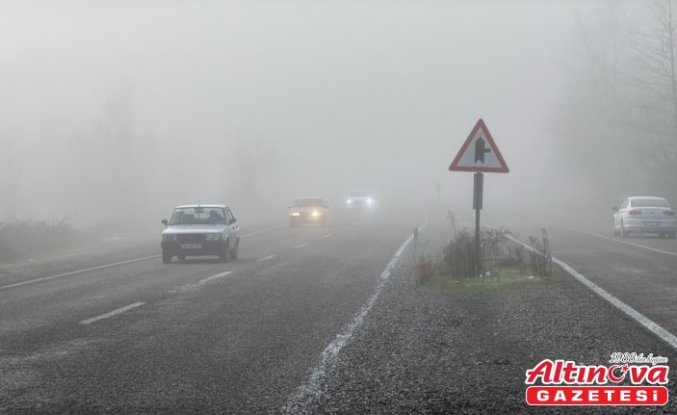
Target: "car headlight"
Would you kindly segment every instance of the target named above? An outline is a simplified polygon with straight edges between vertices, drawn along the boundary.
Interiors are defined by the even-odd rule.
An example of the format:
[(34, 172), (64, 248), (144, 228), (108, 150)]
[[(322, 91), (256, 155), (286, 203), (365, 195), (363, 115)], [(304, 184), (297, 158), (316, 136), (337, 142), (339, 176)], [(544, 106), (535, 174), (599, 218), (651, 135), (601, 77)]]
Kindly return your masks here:
[(318, 217), (322, 215), (323, 214), (319, 211), (315, 210), (314, 211), (313, 210), (311, 214), (312, 216), (313, 217)]
[(222, 239), (222, 235), (219, 233), (209, 233), (207, 234), (206, 235), (206, 240), (209, 241), (215, 241), (220, 240)]
[(366, 203), (371, 206), (373, 203), (374, 202), (372, 198), (368, 198), (370, 199), (367, 199)]
[(175, 234), (171, 234), (167, 233), (162, 235), (162, 240), (165, 241), (176, 241), (177, 239), (177, 235)]
[(349, 199), (345, 202), (349, 205), (351, 205), (353, 203), (352, 199)]
[(300, 212), (291, 212), (291, 216), (297, 217), (300, 216)]

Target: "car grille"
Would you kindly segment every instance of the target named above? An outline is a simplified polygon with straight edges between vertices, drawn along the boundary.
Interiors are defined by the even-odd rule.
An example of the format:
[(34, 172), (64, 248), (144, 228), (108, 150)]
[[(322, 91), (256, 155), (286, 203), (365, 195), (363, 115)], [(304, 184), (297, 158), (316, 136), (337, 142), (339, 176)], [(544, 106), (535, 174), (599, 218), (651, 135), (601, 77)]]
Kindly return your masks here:
[(178, 242), (185, 243), (190, 243), (201, 242), (205, 241), (206, 236), (204, 235), (206, 234), (178, 234), (177, 237)]

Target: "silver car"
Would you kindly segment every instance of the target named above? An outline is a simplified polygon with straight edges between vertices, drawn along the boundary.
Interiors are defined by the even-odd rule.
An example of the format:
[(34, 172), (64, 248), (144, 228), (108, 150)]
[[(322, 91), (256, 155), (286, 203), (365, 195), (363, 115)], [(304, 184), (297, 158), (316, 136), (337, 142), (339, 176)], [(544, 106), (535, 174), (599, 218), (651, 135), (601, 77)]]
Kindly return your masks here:
[(164, 263), (170, 263), (173, 256), (177, 256), (180, 261), (184, 260), (187, 256), (218, 256), (221, 262), (226, 262), (237, 259), (239, 251), (239, 245), (240, 233), (237, 221), (229, 207), (217, 204), (205, 204), (201, 205), (184, 205), (176, 207), (169, 221), (165, 219), (161, 221), (166, 227), (162, 233), (162, 258)]
[(615, 212), (613, 216), (614, 235), (624, 237), (631, 233), (649, 233), (658, 234), (659, 237), (664, 237), (675, 238), (677, 229), (677, 220), (669, 202), (664, 198), (660, 197), (640, 196), (626, 198), (620, 206), (612, 208)]

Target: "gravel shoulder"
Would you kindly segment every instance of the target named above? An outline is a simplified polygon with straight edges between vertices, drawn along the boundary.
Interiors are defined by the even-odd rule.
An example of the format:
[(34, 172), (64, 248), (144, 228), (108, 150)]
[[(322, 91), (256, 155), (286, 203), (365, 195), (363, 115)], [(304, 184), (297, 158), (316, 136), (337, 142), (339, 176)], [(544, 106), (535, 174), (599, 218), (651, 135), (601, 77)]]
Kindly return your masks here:
[[(675, 351), (561, 271), (546, 282), (522, 285), (513, 289), (453, 294), (435, 284), (416, 285), (412, 271), (414, 252), (409, 252), (406, 260), (399, 266), (355, 337), (342, 351), (336, 362), (327, 372), (319, 395), (304, 408), (299, 408), (299, 413), (345, 414), (350, 413), (396, 414), (422, 413), (441, 414), (513, 414), (519, 413), (586, 414), (677, 413), (677, 402), (674, 397), (665, 407), (583, 407), (567, 408), (529, 407), (525, 402), (525, 372), (543, 359), (571, 359), (580, 364), (607, 364), (612, 352), (634, 352), (668, 357), (671, 377), (668, 388), (672, 397), (676, 396), (675, 373)], [(432, 253), (439, 252), (440, 234), (425, 243), (419, 248)]]

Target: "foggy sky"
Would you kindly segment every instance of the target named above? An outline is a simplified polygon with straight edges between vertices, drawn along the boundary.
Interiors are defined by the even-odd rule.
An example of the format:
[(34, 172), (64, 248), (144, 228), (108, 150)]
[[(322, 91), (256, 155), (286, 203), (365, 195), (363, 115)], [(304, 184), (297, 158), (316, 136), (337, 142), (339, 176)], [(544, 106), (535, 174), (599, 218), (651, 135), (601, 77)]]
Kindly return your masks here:
[[(138, 138), (137, 168), (128, 180), (146, 189), (118, 195), (121, 203), (134, 203), (142, 195), (145, 215), (161, 217), (176, 204), (203, 201), (248, 206), (247, 197), (234, 180), (239, 180), (231, 152), (236, 143), (251, 143), (272, 156), (250, 185), (257, 202), (285, 207), (294, 196), (319, 195), (339, 204), (350, 189), (371, 189), (389, 201), (432, 199), (436, 182), (441, 184), (446, 198), (470, 206), (472, 175), (446, 171), (449, 164), (479, 117), (484, 119), (510, 167), (510, 174), (486, 174), (486, 207), (522, 203), (515, 195), (562, 200), (567, 184), (562, 159), (550, 123), (567, 88), (567, 77), (577, 58), (575, 40), (576, 16), (588, 10), (578, 1), (521, 1), (423, 2), (417, 1), (97, 2), (63, 1), (57, 2), (4, 2), (0, 16), (0, 137), (13, 147), (11, 163), (4, 159), (5, 187), (8, 167), (14, 172), (14, 203), (23, 207), (12, 215), (27, 217), (91, 216), (92, 205), (71, 178), (88, 174), (80, 163), (79, 145), (93, 139), (110, 117), (106, 104), (120, 95), (128, 97), (133, 137)], [(118, 173), (109, 171), (113, 181)]]

